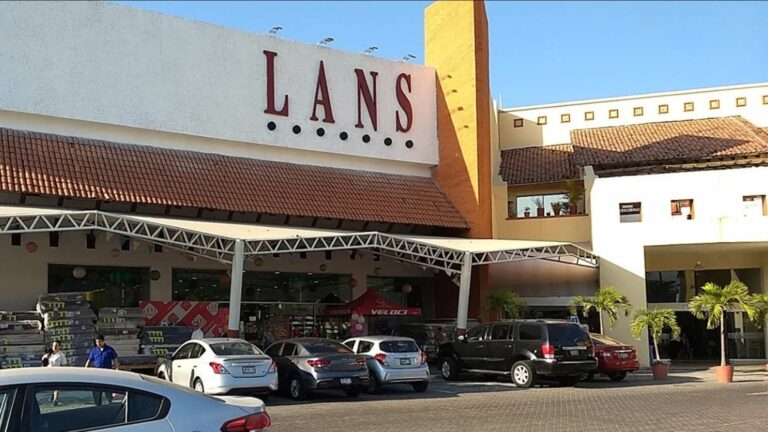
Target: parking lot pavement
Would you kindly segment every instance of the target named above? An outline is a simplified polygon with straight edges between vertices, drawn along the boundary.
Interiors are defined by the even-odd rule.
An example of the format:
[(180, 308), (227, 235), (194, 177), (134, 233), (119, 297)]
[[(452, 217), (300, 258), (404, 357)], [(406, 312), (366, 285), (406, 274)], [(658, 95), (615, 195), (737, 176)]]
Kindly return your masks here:
[(696, 431), (719, 432), (768, 430), (768, 373), (763, 369), (737, 372), (734, 383), (726, 385), (714, 383), (711, 371), (674, 372), (666, 382), (654, 382), (649, 372), (640, 372), (619, 383), (599, 378), (589, 383), (580, 383), (574, 387), (560, 387), (555, 382), (531, 389), (517, 389), (503, 378), (465, 377), (459, 381), (449, 383), (435, 377), (428, 393), (416, 394), (406, 386), (395, 386), (376, 396), (364, 394), (357, 398), (348, 398), (338, 391), (314, 395), (309, 401), (298, 403), (276, 396), (269, 400), (268, 410), (273, 417), (273, 431), (420, 431), (591, 431), (621, 432), (628, 431)]

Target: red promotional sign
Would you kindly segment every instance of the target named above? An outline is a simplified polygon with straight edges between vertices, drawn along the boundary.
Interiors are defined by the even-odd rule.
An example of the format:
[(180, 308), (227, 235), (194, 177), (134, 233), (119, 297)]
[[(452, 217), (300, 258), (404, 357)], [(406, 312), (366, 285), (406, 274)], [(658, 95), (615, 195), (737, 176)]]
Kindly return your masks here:
[(228, 322), (228, 308), (219, 308), (217, 302), (195, 301), (141, 301), (139, 305), (144, 313), (144, 318), (146, 326), (193, 326), (198, 322), (206, 337), (216, 337), (225, 336)]

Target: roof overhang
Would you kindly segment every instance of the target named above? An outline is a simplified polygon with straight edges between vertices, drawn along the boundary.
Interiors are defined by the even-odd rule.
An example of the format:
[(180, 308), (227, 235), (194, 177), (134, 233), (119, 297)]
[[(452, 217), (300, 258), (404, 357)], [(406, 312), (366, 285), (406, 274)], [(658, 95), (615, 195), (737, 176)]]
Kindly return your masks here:
[(449, 276), (460, 273), (465, 255), (470, 254), (472, 266), (536, 259), (540, 259), (598, 268), (599, 260), (595, 254), (571, 243), (512, 240), (478, 239), (397, 235), (378, 232), (360, 232), (252, 224), (120, 214), (97, 211), (79, 211), (10, 206), (0, 206), (0, 234), (97, 230), (118, 234), (175, 249), (188, 254), (201, 256), (227, 263), (231, 262), (235, 252), (235, 243), (242, 240), (246, 258), (270, 254), (343, 250), (367, 250), (380, 255), (421, 266), (445, 271)]

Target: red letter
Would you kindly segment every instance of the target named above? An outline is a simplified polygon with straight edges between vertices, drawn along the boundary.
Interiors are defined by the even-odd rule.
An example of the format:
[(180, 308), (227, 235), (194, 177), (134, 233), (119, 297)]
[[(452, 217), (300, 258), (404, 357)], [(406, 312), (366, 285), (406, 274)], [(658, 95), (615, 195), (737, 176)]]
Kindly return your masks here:
[(376, 78), (378, 74), (377, 72), (369, 72), (373, 79), (373, 96), (367, 84), (363, 69), (354, 69), (357, 76), (358, 90), (358, 121), (355, 127), (359, 128), (363, 128), (361, 113), (361, 96), (365, 101), (366, 106), (374, 131), (377, 131), (377, 127), (376, 86)]
[(401, 73), (396, 80), (396, 95), (398, 102), (404, 113), (406, 121), (406, 126), (402, 126), (399, 111), (396, 111), (396, 132), (407, 132), (411, 129), (413, 121), (413, 114), (411, 102), (403, 90), (400, 82), (403, 81), (407, 84), (407, 92), (411, 93), (411, 75), (409, 74)]
[(267, 59), (267, 107), (264, 112), (268, 114), (272, 114), (287, 117), (289, 112), (288, 95), (285, 95), (283, 107), (278, 111), (275, 106), (275, 87), (274, 64), (274, 59), (278, 54), (275, 52), (267, 51), (263, 51)]
[[(315, 97), (312, 116), (311, 115), (310, 120), (317, 121), (318, 119), (316, 111), (318, 105), (322, 105), (324, 109), (324, 117), (323, 122), (328, 123), (335, 123), (332, 111), (332, 109), (323, 62), (321, 60), (319, 68)], [(319, 99), (317, 95), (322, 94), (322, 99)]]

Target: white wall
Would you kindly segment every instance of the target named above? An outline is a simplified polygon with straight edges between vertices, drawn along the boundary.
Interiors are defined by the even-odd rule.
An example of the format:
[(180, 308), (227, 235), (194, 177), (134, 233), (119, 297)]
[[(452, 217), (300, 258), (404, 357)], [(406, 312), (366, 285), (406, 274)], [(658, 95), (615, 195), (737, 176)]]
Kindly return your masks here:
[[(1, 2), (0, 13), (0, 110), (10, 111), (230, 141), (426, 165), (437, 165), (436, 97), (434, 68), (387, 60), (240, 31), (103, 2)], [(364, 128), (357, 128), (358, 92), (355, 69), (362, 69), (371, 83), (369, 72), (377, 71), (378, 130), (374, 131), (363, 103), (362, 114)], [(319, 62), (324, 62), (335, 124), (310, 120), (315, 98)], [(413, 128), (407, 132), (396, 132), (395, 124), (396, 111), (404, 115), (395, 95), (396, 79), (401, 72), (411, 75), (411, 89), (408, 93), (413, 110)], [(289, 117), (266, 114), (267, 80), (265, 50), (279, 53), (275, 60), (275, 108), (281, 110), (286, 93), (289, 97)], [(278, 124), (274, 133), (266, 128), (269, 120)], [(338, 139), (342, 130), (350, 134), (347, 142)], [(206, 151), (218, 152), (217, 143), (211, 142)], [(321, 126), (327, 131), (321, 138), (314, 131)], [(296, 124), (303, 129), (298, 136), (291, 131)], [(362, 143), (363, 133), (371, 136), (371, 143)], [(409, 150), (404, 144), (411, 139), (415, 145)], [(385, 137), (393, 140), (391, 147), (384, 144)], [(319, 107), (318, 115), (322, 121), (324, 113)]]
[[(68, 232), (60, 234), (60, 248), (50, 248), (48, 234), (26, 234), (22, 236), (22, 246), (11, 246), (11, 235), (0, 235), (0, 310), (33, 310), (39, 295), (47, 293), (48, 276), (48, 264), (142, 267), (160, 270), (161, 279), (151, 282), (150, 295), (152, 300), (171, 300), (172, 290), (171, 274), (173, 268), (216, 269), (230, 269), (229, 265), (203, 258), (192, 261), (179, 252), (167, 249), (160, 253), (150, 252), (149, 243), (135, 243), (131, 251), (120, 251), (119, 257), (112, 257), (111, 250), (118, 248), (118, 236), (109, 237), (105, 232), (97, 233), (97, 249), (86, 249), (86, 232)], [(351, 274), (359, 283), (352, 293), (354, 299), (366, 290), (366, 276), (375, 274), (375, 269), (379, 268), (379, 276), (406, 277), (432, 277), (432, 273), (423, 271), (418, 267), (403, 264), (384, 258), (374, 262), (372, 253), (364, 252), (354, 260), (350, 260), (350, 251), (334, 251), (332, 261), (326, 261), (323, 252), (307, 254), (307, 259), (301, 259), (298, 254), (283, 254), (277, 259), (271, 255), (263, 256), (263, 265), (257, 268), (251, 260), (246, 260), (245, 271), (258, 271), (308, 272), (334, 274)], [(34, 253), (27, 252), (24, 244), (35, 241), (39, 249)], [(320, 264), (326, 264), (328, 268), (324, 272), (320, 270)]]
[[(595, 128), (656, 122), (676, 121), (729, 116), (741, 116), (759, 127), (768, 127), (768, 104), (764, 103), (763, 98), (768, 95), (768, 83), (746, 85), (622, 97), (505, 109), (499, 113), (500, 145), (502, 150), (513, 148), (570, 143), (570, 132), (575, 129)], [(747, 105), (743, 107), (736, 107), (736, 98), (745, 97)], [(710, 109), (710, 100), (720, 100), (720, 109)], [(667, 104), (670, 111), (666, 114), (659, 114), (659, 105)], [(609, 118), (609, 110), (619, 109), (619, 117), (614, 119)], [(683, 105), (688, 102), (694, 102), (694, 111), (685, 111)], [(524, 127), (514, 128), (514, 118), (523, 119)], [(537, 124), (539, 116), (547, 116), (547, 124), (542, 126)], [(570, 114), (570, 123), (561, 123), (561, 114)], [(584, 114), (589, 111), (594, 112), (594, 120), (586, 121)], [(634, 110), (637, 106), (643, 108), (643, 116), (634, 116)]]

